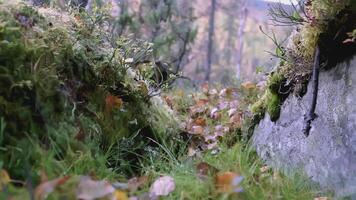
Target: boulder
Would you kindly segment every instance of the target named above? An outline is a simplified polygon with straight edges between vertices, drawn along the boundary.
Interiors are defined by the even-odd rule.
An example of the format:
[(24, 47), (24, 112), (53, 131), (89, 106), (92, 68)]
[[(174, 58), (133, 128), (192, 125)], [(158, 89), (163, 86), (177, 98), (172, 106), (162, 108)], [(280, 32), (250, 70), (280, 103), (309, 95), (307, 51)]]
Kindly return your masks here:
[(312, 123), (312, 127), (309, 138), (302, 133), (305, 126), (305, 117), (311, 107), (312, 97), (312, 81), (308, 86), (308, 91), (304, 97), (299, 98), (291, 94), (282, 105), (280, 117), (276, 122), (272, 122), (267, 113), (265, 116), (255, 128), (253, 138), (253, 143), (259, 155), (270, 165), (288, 172), (299, 170), (303, 171), (312, 180), (320, 184), (323, 188), (334, 191), (337, 196), (353, 196), (355, 199), (356, 189), (356, 84), (356, 57), (346, 62), (338, 64), (336, 67), (326, 71), (321, 71), (319, 83), (318, 98), (316, 109), (317, 118)]

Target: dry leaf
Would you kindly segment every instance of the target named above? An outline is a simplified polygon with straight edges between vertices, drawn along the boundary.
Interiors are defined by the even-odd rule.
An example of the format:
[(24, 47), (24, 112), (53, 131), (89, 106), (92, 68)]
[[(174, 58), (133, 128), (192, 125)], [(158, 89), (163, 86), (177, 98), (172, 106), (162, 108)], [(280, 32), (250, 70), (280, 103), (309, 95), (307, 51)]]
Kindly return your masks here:
[(10, 183), (11, 181), (11, 179), (9, 175), (6, 170), (2, 170), (4, 169), (0, 170), (0, 191), (2, 191), (4, 187)]
[(111, 95), (107, 95), (105, 99), (105, 105), (106, 111), (110, 112), (114, 109), (118, 109), (122, 107), (123, 103), (122, 99), (116, 96)]
[(207, 99), (198, 99), (197, 103), (196, 101), (196, 106), (203, 106), (207, 104), (208, 102), (209, 104), (209, 100)]
[(231, 117), (237, 112), (237, 109), (233, 108), (228, 111), (228, 116)]
[(211, 165), (205, 162), (200, 162), (202, 163), (199, 163), (196, 167), (198, 175), (201, 178), (206, 178), (206, 176), (210, 174), (211, 175), (213, 175), (217, 173), (218, 171), (218, 169)]
[(120, 190), (116, 190), (113, 194), (111, 200), (129, 200), (128, 196), (126, 192)]
[(199, 117), (193, 122), (197, 125), (202, 126), (206, 126), (206, 121), (203, 117)]
[(215, 182), (218, 192), (225, 193), (237, 193), (242, 192), (242, 187), (241, 189), (240, 184), (243, 179), (243, 177), (236, 173), (232, 172), (223, 172), (225, 173), (218, 174), (215, 178)]
[(189, 147), (188, 150), (188, 157), (192, 157), (197, 153), (195, 149), (193, 147)]
[(191, 130), (193, 134), (202, 135), (204, 134), (204, 128), (201, 126), (193, 126)]
[(65, 177), (58, 178), (51, 181), (44, 182), (40, 184), (40, 185), (36, 187), (35, 192), (35, 199), (38, 200), (46, 199), (47, 196), (54, 191), (56, 187), (63, 184), (70, 178), (69, 176), (65, 176)]
[(78, 199), (87, 200), (92, 200), (105, 197), (115, 192), (115, 189), (109, 182), (105, 181), (95, 181), (90, 178), (92, 177), (86, 176), (81, 176), (79, 184), (77, 190), (77, 197)]
[(145, 185), (148, 181), (148, 176), (144, 176), (140, 177), (136, 177), (132, 178), (128, 181), (128, 189), (133, 192), (136, 191), (137, 191), (137, 189)]
[(241, 115), (237, 113), (238, 114), (234, 114), (230, 119), (230, 123), (235, 127), (241, 127), (242, 123), (242, 117)]
[(173, 178), (169, 176), (165, 176), (158, 178), (153, 184), (150, 189), (150, 197), (155, 198), (159, 197), (160, 196), (166, 196), (168, 195), (175, 190), (175, 182)]
[(314, 198), (314, 200), (328, 200), (330, 198), (326, 197), (318, 197)]

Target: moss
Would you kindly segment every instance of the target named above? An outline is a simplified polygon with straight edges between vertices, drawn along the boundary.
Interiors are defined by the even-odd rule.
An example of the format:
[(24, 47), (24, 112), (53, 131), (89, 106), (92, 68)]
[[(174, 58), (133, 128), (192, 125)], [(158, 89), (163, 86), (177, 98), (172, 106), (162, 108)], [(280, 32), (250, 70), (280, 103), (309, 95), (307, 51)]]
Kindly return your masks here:
[[(87, 174), (90, 170), (98, 168), (107, 168), (106, 163), (116, 171), (126, 172), (131, 171), (130, 166), (135, 166), (134, 162), (139, 163), (138, 159), (131, 159), (134, 153), (142, 155), (150, 152), (144, 150), (149, 142), (146, 138), (173, 140), (172, 135), (176, 134), (178, 123), (174, 118), (174, 114), (160, 100), (150, 98), (148, 93), (153, 91), (151, 87), (137, 71), (124, 64), (123, 60), (129, 56), (135, 57), (138, 49), (142, 48), (133, 41), (123, 44), (116, 50), (106, 42), (107, 37), (101, 34), (99, 24), (92, 24), (80, 23), (64, 13), (58, 19), (58, 12), (49, 9), (45, 10), (46, 17), (42, 17), (36, 10), (23, 4), (0, 4), (0, 113), (3, 130), (0, 134), (0, 149), (5, 150), (0, 153), (0, 163), (4, 163), (4, 168), (9, 171), (12, 177), (23, 181), (28, 175), (28, 171), (38, 172), (42, 168), (49, 169), (60, 162), (60, 169), (75, 173)], [(123, 102), (118, 106), (108, 107), (108, 95)], [(71, 164), (80, 162), (89, 165), (85, 167)], [(98, 154), (104, 160), (99, 163), (95, 160)], [(53, 171), (53, 176), (63, 173), (63, 170)], [(64, 18), (69, 20), (66, 24), (54, 20), (60, 20)], [(86, 158), (80, 156), (77, 151), (81, 152)], [(143, 49), (139, 55), (146, 53)], [(121, 148), (113, 150), (113, 146)], [(47, 166), (39, 166), (44, 162)], [(40, 163), (36, 162), (41, 159)]]
[(281, 107), (281, 97), (278, 95), (271, 92), (268, 92), (268, 96), (266, 101), (266, 105), (267, 111), (271, 119), (271, 121), (277, 121), (280, 115)]
[(278, 72), (274, 72), (269, 78), (267, 82), (267, 88), (274, 94), (278, 94), (281, 89), (283, 86), (283, 82), (285, 79), (282, 74)]

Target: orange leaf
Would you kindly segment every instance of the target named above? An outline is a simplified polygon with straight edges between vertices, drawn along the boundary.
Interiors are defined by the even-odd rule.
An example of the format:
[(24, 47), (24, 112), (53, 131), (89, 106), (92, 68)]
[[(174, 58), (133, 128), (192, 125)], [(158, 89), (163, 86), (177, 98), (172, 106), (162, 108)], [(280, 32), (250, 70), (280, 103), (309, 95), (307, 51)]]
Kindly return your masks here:
[(122, 99), (116, 96), (111, 95), (107, 95), (105, 99), (105, 106), (107, 111), (111, 111), (116, 108), (117, 109), (121, 108), (123, 104), (123, 103)]
[(215, 177), (215, 182), (218, 192), (227, 193), (241, 192), (242, 190), (242, 188), (240, 186), (240, 184), (243, 179), (243, 177), (236, 173), (232, 172), (225, 172), (220, 174)]
[(124, 192), (120, 190), (116, 190), (113, 194), (113, 196), (112, 200), (129, 200), (129, 199), (126, 192)]
[(51, 181), (44, 182), (40, 184), (40, 185), (36, 187), (35, 192), (35, 199), (38, 200), (46, 199), (47, 196), (54, 191), (56, 187), (63, 184), (70, 178), (69, 176), (65, 176), (65, 177), (58, 178)]

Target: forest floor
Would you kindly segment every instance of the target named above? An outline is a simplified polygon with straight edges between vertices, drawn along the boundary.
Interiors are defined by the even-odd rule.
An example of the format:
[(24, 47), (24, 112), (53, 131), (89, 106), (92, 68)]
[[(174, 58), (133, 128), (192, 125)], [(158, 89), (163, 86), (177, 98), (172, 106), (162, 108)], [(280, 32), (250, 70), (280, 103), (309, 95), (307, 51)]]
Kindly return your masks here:
[[(140, 156), (140, 172), (130, 178), (119, 178), (115, 175), (106, 175), (103, 180), (100, 169), (93, 169), (97, 166), (87, 161), (84, 154), (81, 161), (75, 161), (83, 163), (82, 168), (91, 169), (93, 173), (89, 175), (62, 176), (49, 180), (44, 170), (41, 175), (41, 184), (37, 186), (28, 186), (21, 189), (8, 184), (12, 182), (16, 183), (4, 169), (0, 173), (0, 189), (6, 189), (0, 199), (28, 199), (32, 196), (36, 199), (109, 199), (123, 200), (168, 199), (245, 199), (249, 200), (274, 199), (306, 199), (323, 200), (328, 199), (323, 192), (319, 191), (317, 186), (310, 183), (306, 177), (297, 173), (288, 176), (264, 164), (243, 134), (248, 123), (244, 122), (248, 113), (247, 109), (251, 102), (255, 102), (261, 90), (251, 83), (247, 83), (235, 88), (225, 88), (219, 87), (211, 89), (208, 85), (203, 85), (199, 92), (186, 92), (182, 90), (171, 91), (162, 95), (166, 102), (182, 120), (181, 126), (184, 131), (184, 141), (177, 141), (181, 146), (181, 152), (176, 152), (167, 144), (157, 144), (160, 150), (158, 154), (156, 153), (144, 158)], [(75, 171), (82, 171), (80, 168)]]

